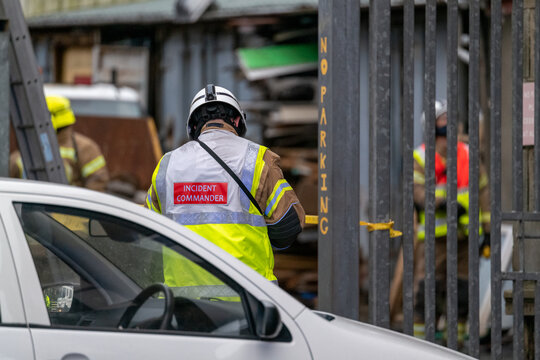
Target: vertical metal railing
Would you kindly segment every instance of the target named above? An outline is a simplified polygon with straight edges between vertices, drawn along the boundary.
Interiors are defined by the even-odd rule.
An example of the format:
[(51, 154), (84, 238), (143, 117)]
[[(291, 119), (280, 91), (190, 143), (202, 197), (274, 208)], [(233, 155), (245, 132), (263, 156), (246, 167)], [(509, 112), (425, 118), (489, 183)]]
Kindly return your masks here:
[(522, 100), (523, 88), (523, 4), (522, 0), (514, 0), (512, 6), (512, 116), (513, 123), (512, 128), (512, 151), (513, 159), (512, 163), (513, 171), (513, 206), (512, 208), (513, 212), (522, 212), (524, 208), (523, 205), (523, 125), (522, 127), (523, 116)]
[(447, 117), (447, 152), (446, 156), (447, 180), (447, 257), (446, 281), (447, 331), (447, 346), (452, 349), (457, 349), (458, 315), (458, 287), (457, 276), (458, 272), (457, 261), (458, 244), (457, 231), (457, 138), (458, 128), (457, 124), (458, 118), (458, 60), (457, 56), (458, 40), (458, 0), (448, 0), (447, 5), (447, 103), (448, 108)]
[(8, 54), (9, 44), (8, 21), (5, 19), (0, 19), (0, 177), (7, 177), (9, 174), (9, 165), (10, 135), (9, 99), (9, 61)]
[(480, 13), (479, 2), (472, 1), (469, 8), (469, 52), (468, 85), (469, 93), (468, 100), (469, 106), (468, 111), (469, 147), (470, 151), (469, 166), (469, 188), (469, 238), (468, 251), (469, 255), (468, 262), (468, 296), (469, 354), (477, 359), (480, 355), (479, 346), (479, 257), (477, 256), (479, 247), (479, 210), (480, 154), (479, 131), (479, 122), (480, 116), (479, 107), (480, 41)]
[[(527, 222), (540, 222), (540, 144), (534, 145), (534, 163), (524, 162), (523, 119), (524, 33), (524, 0), (513, 0), (511, 11), (511, 38), (503, 37), (503, 16), (510, 14), (508, 4), (500, 0), (491, 0), (484, 10), (480, 1), (469, 1), (464, 12), (459, 0), (446, 0), (446, 7), (436, 0), (427, 0), (421, 6), (410, 0), (401, 2), (402, 19), (391, 17), (391, 0), (371, 0), (366, 8), (369, 13), (369, 73), (359, 75), (369, 77), (370, 142), (370, 222), (388, 223), (390, 212), (390, 179), (391, 168), (390, 155), (396, 143), (402, 155), (402, 197), (401, 212), (403, 260), (402, 283), (403, 333), (414, 334), (415, 282), (424, 280), (424, 315), (426, 340), (435, 342), (440, 304), (438, 292), (445, 292), (446, 345), (451, 349), (466, 350), (472, 357), (479, 358), (485, 351), (480, 346), (480, 269), (479, 248), (485, 215), (483, 205), (485, 199), (481, 148), (482, 132), (482, 103), (489, 104), (488, 115), (489, 139), (490, 247), (491, 252), (490, 277), (491, 314), (489, 351), (492, 359), (503, 359), (502, 330), (503, 303), (502, 284), (505, 280), (513, 284), (512, 296), (506, 304), (513, 313), (513, 358), (520, 359), (530, 355), (523, 337), (527, 336), (530, 312), (524, 301), (530, 281), (534, 281), (534, 325), (534, 356), (540, 360), (540, 273), (531, 271), (526, 264), (526, 241), (534, 237), (528, 232)], [(388, 232), (374, 230), (370, 235), (369, 252), (369, 320), (377, 325), (389, 328), (389, 281), (391, 264)], [(414, 223), (414, 124), (418, 122), (419, 111), (423, 113), (423, 127), (425, 150), (425, 200), (424, 279), (415, 279)], [(436, 234), (436, 202), (436, 136), (435, 101), (443, 96), (439, 81), (446, 81), (447, 116), (446, 193), (446, 254), (435, 253), (442, 247)], [(510, 273), (502, 268), (502, 241), (501, 226), (503, 221), (514, 223), (514, 269)], [(461, 117), (468, 137), (469, 161), (469, 188), (464, 190), (458, 183)], [(401, 30), (403, 41), (401, 79), (390, 79), (390, 33)], [(503, 79), (506, 75), (511, 79), (511, 115), (512, 136), (507, 135), (509, 146), (503, 141)], [(391, 111), (391, 93), (397, 83), (401, 90), (401, 140), (393, 142)], [(511, 210), (502, 212), (502, 155), (511, 149), (512, 153), (506, 177), (511, 178)], [(461, 236), (459, 221), (460, 193), (468, 190), (468, 243), (457, 241)], [(540, 26), (540, 0), (535, 12), (534, 76), (540, 73)], [(534, 97), (534, 137), (540, 143), (540, 81), (536, 81)], [(465, 290), (467, 303), (468, 338), (464, 349), (459, 325), (463, 320)], [(446, 282), (438, 283), (436, 256), (446, 255)], [(468, 251), (468, 284), (463, 288), (460, 276), (464, 276), (461, 261), (463, 246)], [(339, 24), (332, 23), (332, 32), (343, 31), (342, 40), (349, 39), (350, 21)], [(481, 62), (487, 56), (489, 74), (489, 93), (485, 88)], [(353, 114), (356, 98), (349, 92), (343, 105)], [(335, 74), (326, 85), (338, 98)], [(489, 39), (489, 54), (482, 52), (480, 44), (483, 38)], [(460, 89), (468, 92), (466, 106), (460, 107)], [(489, 33), (482, 33), (482, 13), (489, 22)], [(326, 185), (336, 181), (335, 169), (329, 171)], [(340, 59), (348, 74), (353, 73), (350, 61)], [(440, 54), (442, 34), (446, 37), (445, 58)], [(423, 76), (422, 89), (415, 89), (415, 78)], [(422, 109), (415, 109), (415, 95), (422, 98)], [(461, 42), (461, 31), (467, 29), (469, 42)], [(441, 61), (446, 61), (446, 73), (437, 72)], [(419, 47), (424, 51), (423, 60), (414, 55)], [(414, 41), (419, 32), (423, 33), (424, 43)], [(335, 104), (326, 114), (336, 118)], [(469, 67), (460, 73), (461, 61)], [(336, 129), (326, 139), (336, 139)], [(505, 57), (512, 60), (511, 66), (502, 61)], [(333, 50), (337, 49), (338, 41), (334, 36)], [(340, 55), (334, 55), (330, 58), (337, 62)], [(334, 194), (334, 199), (347, 202)], [(464, 56), (462, 47), (469, 47)], [(328, 154), (339, 149), (336, 145)], [(508, 116), (504, 124), (511, 124)], [(341, 87), (350, 91), (349, 85)]]
[[(370, 32), (369, 40), (370, 62), (370, 117), (371, 121), (370, 164), (372, 171), (370, 179), (371, 209), (370, 218), (375, 222), (388, 222), (390, 210), (390, 38), (391, 12), (390, 0), (371, 0), (369, 10)], [(370, 321), (377, 326), (390, 327), (389, 304), (390, 274), (389, 245), (389, 232), (375, 231), (370, 233), (370, 249), (377, 256), (370, 256)]]
[(321, 0), (319, 4), (320, 11), (327, 16), (319, 24), (319, 148), (319, 237), (318, 248), (319, 256), (318, 271), (319, 307), (323, 310), (358, 320), (359, 312), (359, 224), (360, 196), (359, 165), (358, 161), (360, 148), (358, 136), (350, 136), (360, 132), (359, 106), (357, 100), (359, 89), (359, 48), (350, 44), (359, 44), (360, 13), (359, 4), (356, 0), (341, 1)]
[(501, 317), (502, 313), (501, 274), (501, 151), (501, 88), (502, 66), (501, 62), (502, 50), (502, 7), (501, 0), (491, 0), (490, 37), (490, 128), (490, 188), (491, 228), (491, 308), (492, 312), (491, 321), (491, 351), (492, 359), (502, 359)]
[(469, 28), (471, 41), (469, 47), (469, 109), (468, 113), (469, 133), (470, 158), (469, 165), (470, 172), (469, 177), (474, 180), (469, 182), (470, 199), (469, 216), (469, 260), (468, 265), (469, 269), (468, 304), (469, 314), (468, 318), (469, 326), (469, 354), (477, 358), (480, 356), (479, 345), (479, 259), (477, 255), (479, 247), (479, 190), (480, 172), (479, 174), (480, 160), (479, 125), (480, 113), (479, 100), (480, 48), (480, 11), (478, 2), (473, 2), (469, 10)]
[(403, 102), (402, 137), (403, 158), (402, 162), (403, 170), (403, 209), (402, 213), (403, 233), (402, 239), (403, 255), (403, 332), (409, 335), (413, 335), (414, 283), (414, 206), (413, 193), (410, 188), (413, 181), (413, 175), (414, 117), (414, 47), (415, 13), (414, 0), (405, 0), (404, 5), (403, 28)]
[(424, 281), (425, 297), (425, 334), (426, 340), (433, 342), (435, 340), (436, 320), (436, 292), (435, 269), (435, 189), (436, 182), (435, 171), (435, 111), (436, 55), (437, 41), (436, 34), (437, 28), (436, 24), (437, 12), (436, 0), (427, 0), (425, 12), (425, 34), (424, 85), (424, 93), (423, 100), (425, 119), (424, 129), (425, 145), (425, 263), (425, 277)]
[[(519, 268), (513, 271), (523, 272), (524, 268), (524, 260), (523, 237), (524, 233), (523, 218), (524, 205), (523, 196), (523, 0), (514, 0), (512, 4), (512, 150), (513, 184), (512, 182), (513, 193), (512, 212), (518, 215), (518, 230), (516, 234)], [(524, 332), (523, 315), (523, 278), (518, 278), (513, 280), (513, 297), (512, 301), (513, 313), (513, 358), (517, 360), (524, 358), (524, 349), (523, 336)]]
[[(535, 327), (534, 336), (534, 360), (540, 360), (540, 316), (537, 314), (540, 314), (540, 282), (537, 278), (535, 285), (535, 292), (534, 311), (535, 315), (534, 320), (534, 329)], [(538, 15), (536, 18), (539, 19)], [(537, 57), (534, 61), (536, 62)]]
[[(540, 212), (540, 142), (539, 144), (540, 136), (540, 81), (535, 81), (534, 90), (534, 137), (535, 141), (534, 152), (534, 178), (535, 182), (534, 203), (534, 212)], [(540, 3), (535, 9), (535, 30), (534, 37), (536, 46), (534, 48), (534, 70), (535, 80), (540, 74)], [(536, 329), (540, 329), (540, 327), (536, 327)], [(536, 331), (537, 335), (540, 331)], [(534, 298), (538, 300), (538, 297)], [(540, 342), (534, 342), (538, 344)]]
[[(535, 12), (535, 25), (534, 40), (536, 45), (534, 48), (534, 74), (535, 78), (534, 93), (534, 166), (534, 206), (533, 208), (536, 213), (540, 212), (540, 79), (537, 78), (540, 76), (540, 6), (537, 1)], [(535, 284), (534, 307), (534, 360), (540, 360), (540, 281), (536, 280)]]

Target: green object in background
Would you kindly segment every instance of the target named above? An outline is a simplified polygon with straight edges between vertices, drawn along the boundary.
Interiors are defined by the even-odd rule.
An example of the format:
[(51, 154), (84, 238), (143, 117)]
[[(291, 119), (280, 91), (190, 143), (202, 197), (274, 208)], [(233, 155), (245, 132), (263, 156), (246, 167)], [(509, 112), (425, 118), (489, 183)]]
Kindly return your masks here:
[(244, 67), (248, 69), (254, 69), (271, 68), (305, 64), (317, 64), (318, 58), (318, 47), (315, 42), (314, 44), (296, 44), (276, 45), (259, 48), (248, 48), (238, 49), (238, 55)]

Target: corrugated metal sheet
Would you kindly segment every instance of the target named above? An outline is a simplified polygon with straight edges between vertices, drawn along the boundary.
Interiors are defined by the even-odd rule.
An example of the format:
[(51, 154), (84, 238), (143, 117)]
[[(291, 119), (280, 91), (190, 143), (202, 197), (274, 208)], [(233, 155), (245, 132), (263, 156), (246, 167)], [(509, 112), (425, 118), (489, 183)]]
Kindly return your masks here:
[[(103, 25), (112, 24), (129, 24), (136, 23), (141, 24), (174, 22), (179, 23), (189, 23), (196, 22), (202, 15), (202, 19), (209, 20), (248, 16), (286, 14), (308, 12), (315, 12), (318, 8), (318, 0), (183, 0), (179, 3), (184, 3), (188, 13), (177, 12), (177, 0), (154, 0), (139, 2), (143, 0), (133, 0), (134, 3), (71, 11), (65, 11), (39, 16), (28, 16), (27, 21), (28, 25), (33, 28), (41, 27)], [(391, 0), (392, 6), (398, 7), (403, 5), (403, 0)], [(463, 8), (467, 7), (469, 0), (459, 0), (459, 4)], [(369, 0), (360, 0), (361, 7), (369, 7)], [(425, 0), (416, 0), (415, 5), (425, 6)], [(446, 0), (438, 0), (439, 3), (446, 3)], [(210, 7), (206, 10), (210, 3)]]
[[(202, 17), (206, 19), (223, 18), (245, 16), (250, 15), (268, 15), (275, 14), (294, 13), (306, 11), (318, 11), (318, 0), (225, 0), (214, 0), (214, 4), (208, 12)], [(391, 0), (391, 7), (402, 7), (404, 0)], [(457, 0), (461, 8), (467, 8), (470, 0)], [(360, 5), (363, 9), (369, 7), (370, 0), (360, 0)], [(416, 6), (425, 6), (427, 0), (414, 0)], [(446, 4), (448, 0), (436, 0), (441, 4)]]
[(176, 15), (176, 0), (153, 0), (151, 1), (88, 9), (57, 13), (27, 18), (28, 27), (47, 27), (80, 25), (78, 26), (91, 25), (122, 24), (135, 23), (143, 24), (154, 23), (174, 22)]
[(214, 4), (212, 6), (203, 17), (205, 19), (211, 19), (237, 17), (251, 15), (264, 15), (281, 14), (302, 12), (307, 11), (311, 12), (317, 10), (318, 6), (318, 0), (214, 0)]
[[(402, 7), (404, 2), (404, 0), (391, 0), (391, 6), (394, 7)], [(469, 2), (472, 0), (458, 0), (458, 3), (461, 8), (468, 8)], [(426, 2), (426, 0), (415, 0), (414, 3), (417, 6), (425, 6)], [(369, 1), (371, 0), (360, 0), (360, 6), (363, 7), (369, 7)], [(448, 0), (437, 0), (438, 5), (439, 4), (446, 4)], [(479, 0), (475, 0), (473, 1), (477, 1)]]
[(64, 11), (71, 11), (95, 8), (104, 7), (137, 2), (146, 2), (150, 0), (49, 0), (45, 1), (41, 0), (22, 0), (21, 3), (25, 16), (37, 16)]
[[(247, 16), (294, 13), (306, 11), (312, 12), (317, 10), (318, 0), (208, 0), (204, 1), (196, 0), (186, 0), (180, 1), (185, 12), (177, 11), (177, 0), (154, 0), (150, 1), (80, 10), (28, 17), (27, 22), (30, 27), (80, 26), (136, 23), (141, 24), (174, 22), (179, 23), (189, 23), (197, 21), (201, 15), (205, 19), (209, 20), (243, 16)], [(206, 12), (202, 14), (211, 3), (213, 3)]]

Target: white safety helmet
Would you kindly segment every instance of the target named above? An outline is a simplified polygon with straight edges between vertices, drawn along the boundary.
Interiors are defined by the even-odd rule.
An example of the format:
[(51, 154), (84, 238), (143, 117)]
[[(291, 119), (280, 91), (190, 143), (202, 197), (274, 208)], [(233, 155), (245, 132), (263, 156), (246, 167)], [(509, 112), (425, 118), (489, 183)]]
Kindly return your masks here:
[[(446, 113), (447, 113), (447, 103), (446, 99), (442, 99), (444, 100), (436, 100), (435, 103), (435, 119), (437, 119), (442, 115)], [(425, 121), (425, 112), (422, 112), (421, 118), (421, 122), (423, 128), (424, 127)]]
[[(240, 120), (236, 130), (239, 136), (244, 136), (246, 132), (246, 115), (242, 110), (238, 101), (234, 95), (228, 90), (222, 87), (208, 84), (205, 88), (201, 89), (194, 97), (191, 104), (187, 125), (187, 133), (191, 139), (196, 139), (198, 136), (203, 124), (207, 121), (214, 119), (220, 118), (224, 120), (229, 117), (240, 116)], [(197, 118), (196, 110), (200, 109), (204, 105), (210, 105), (202, 108), (202, 114)], [(214, 105), (224, 104), (229, 106), (210, 106)]]

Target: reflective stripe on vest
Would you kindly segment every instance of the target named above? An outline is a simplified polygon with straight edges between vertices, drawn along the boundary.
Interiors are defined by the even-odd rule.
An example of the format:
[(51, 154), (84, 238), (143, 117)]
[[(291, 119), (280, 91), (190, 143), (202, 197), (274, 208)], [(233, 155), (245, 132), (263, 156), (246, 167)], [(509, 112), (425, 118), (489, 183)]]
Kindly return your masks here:
[[(447, 228), (446, 213), (444, 212), (436, 212), (435, 217), (435, 237), (441, 237), (446, 236), (447, 232)], [(422, 210), (419, 215), (419, 219), (418, 234), (418, 240), (425, 240), (425, 214)]]
[(104, 157), (100, 155), (87, 163), (82, 167), (81, 172), (82, 177), (85, 178), (89, 176), (104, 167), (105, 167), (106, 163)]
[(16, 163), (19, 170), (19, 174), (21, 178), (26, 179), (27, 179), (27, 177), (23, 164), (22, 159), (23, 158), (19, 155), (16, 160)]
[(269, 197), (267, 201), (267, 206), (265, 210), (265, 216), (271, 217), (279, 202), (285, 193), (287, 191), (291, 191), (292, 187), (288, 184), (286, 180), (282, 179), (275, 184), (273, 191)]
[[(152, 184), (156, 193), (159, 206), (159, 212), (163, 214), (163, 204), (166, 204), (167, 198), (165, 188), (166, 190), (166, 172), (169, 162), (171, 153), (166, 153), (162, 158), (158, 164), (153, 174), (152, 179)], [(163, 189), (160, 192), (159, 189)]]
[(65, 147), (61, 146), (60, 149), (60, 154), (63, 159), (68, 159), (74, 162), (77, 162), (76, 156), (76, 152), (74, 148), (72, 147)]
[[(239, 259), (268, 279), (275, 280), (273, 272), (274, 260), (265, 220), (238, 185), (215, 160), (196, 142), (192, 141), (173, 151), (168, 153), (163, 157), (155, 171), (152, 180), (153, 186), (156, 192), (161, 213), (199, 234)], [(267, 149), (224, 130), (209, 130), (200, 135), (200, 139), (216, 152), (221, 158), (239, 177), (254, 197), (258, 190), (264, 165), (263, 156)], [(227, 203), (223, 204), (208, 203), (202, 204), (179, 204), (174, 202), (174, 183), (226, 183)], [(171, 266), (165, 266), (166, 284), (174, 286), (188, 286), (178, 275), (182, 273)], [(207, 283), (198, 278), (198, 282)]]

